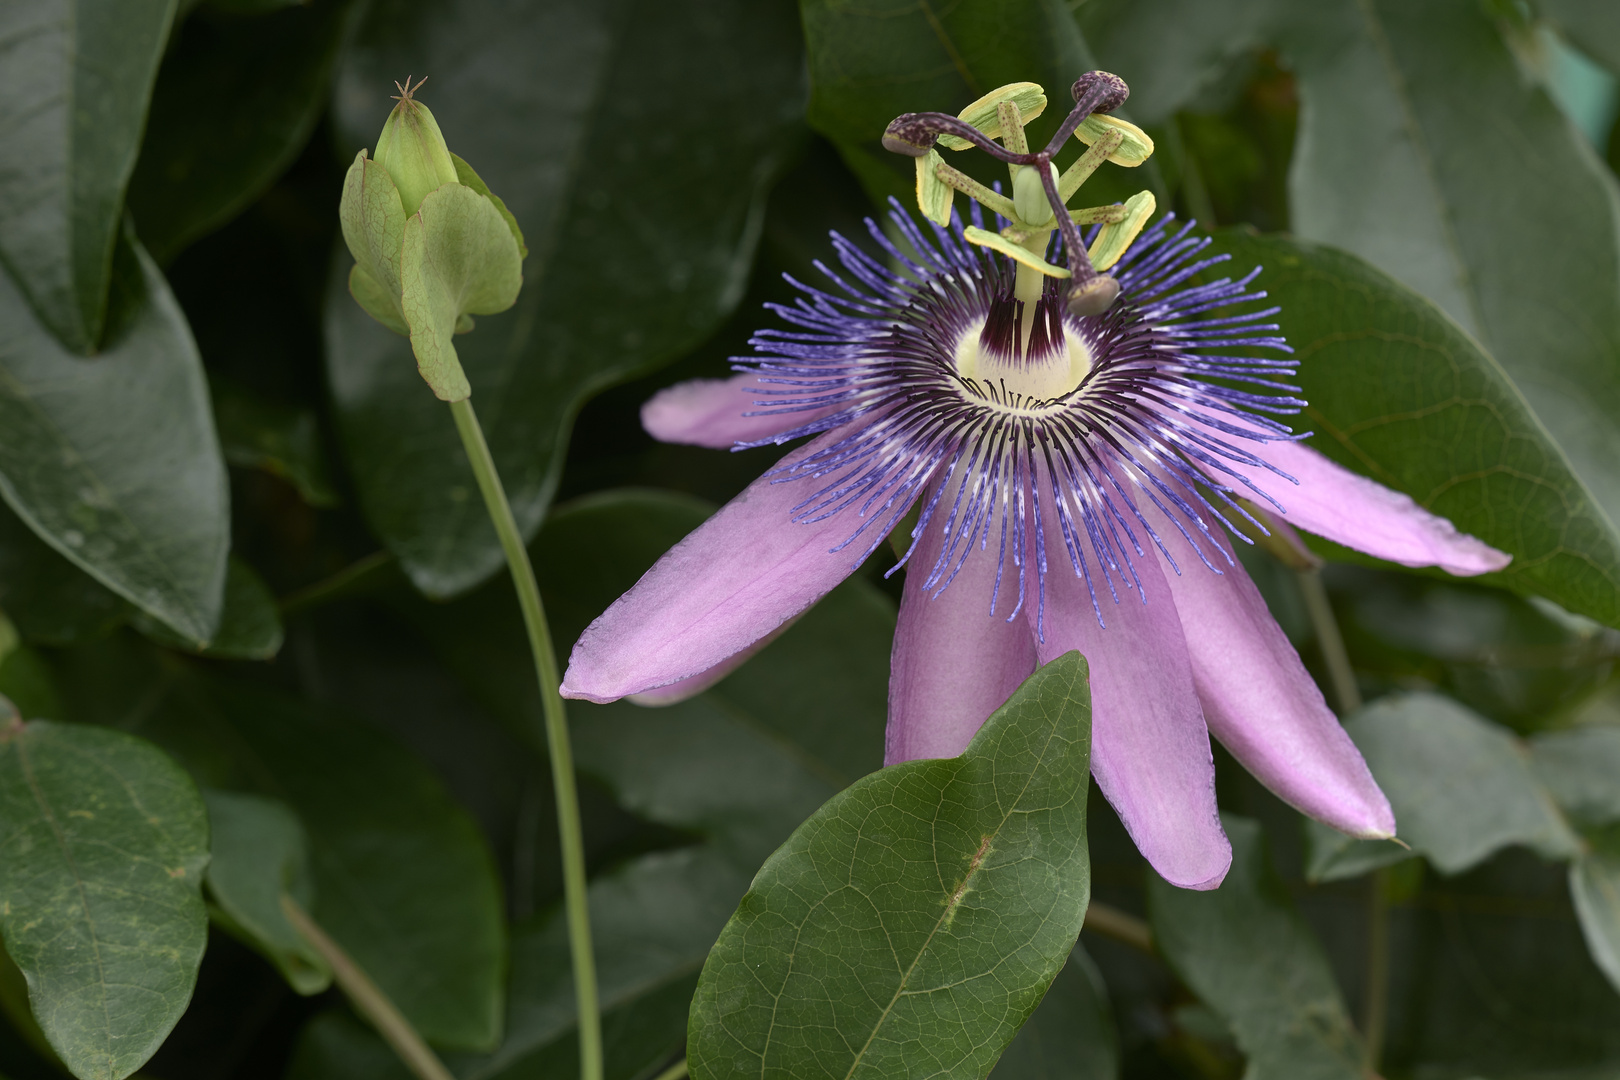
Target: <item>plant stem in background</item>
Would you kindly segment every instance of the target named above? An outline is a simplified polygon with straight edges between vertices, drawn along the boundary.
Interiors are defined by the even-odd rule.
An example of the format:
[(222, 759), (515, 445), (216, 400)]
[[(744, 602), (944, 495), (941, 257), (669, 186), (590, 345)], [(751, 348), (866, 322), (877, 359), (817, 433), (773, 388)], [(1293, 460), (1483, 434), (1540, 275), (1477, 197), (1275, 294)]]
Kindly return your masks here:
[(596, 978), (587, 903), (584, 849), (566, 714), (559, 691), (560, 681), (551, 638), (534, 571), (470, 399), (451, 402), (450, 408), (504, 552), (524, 616), (542, 698), (546, 745), (551, 763), (561, 848), (566, 911), (577, 1006), (582, 1080), (601, 1080), (602, 1052)]
[(1155, 954), (1150, 925), (1146, 921), (1112, 906), (1092, 901), (1088, 907), (1084, 922), (1084, 929), (1121, 942), (1151, 955)]
[(394, 1004), (366, 973), (291, 897), (283, 895), (281, 903), (286, 917), (297, 931), (321, 956), (332, 970), (333, 978), (355, 1006), (372, 1024), (405, 1065), (421, 1080), (454, 1080), (453, 1076)]
[[(1365, 1067), (1370, 1074), (1377, 1074), (1387, 1027), (1389, 967), (1389, 934), (1388, 869), (1379, 869), (1371, 875), (1367, 905), (1367, 932), (1362, 1023), (1365, 1040)], [(1318, 569), (1297, 569), (1296, 575), (1334, 692), (1335, 702), (1342, 718), (1358, 711), (1363, 704), (1344, 642)]]

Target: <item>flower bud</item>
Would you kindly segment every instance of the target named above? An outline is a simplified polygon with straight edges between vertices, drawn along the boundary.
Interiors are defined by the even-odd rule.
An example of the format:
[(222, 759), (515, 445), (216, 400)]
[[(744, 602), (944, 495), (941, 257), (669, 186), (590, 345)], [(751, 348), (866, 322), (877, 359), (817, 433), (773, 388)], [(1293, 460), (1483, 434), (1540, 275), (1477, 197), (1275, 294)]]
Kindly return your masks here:
[(425, 195), (447, 183), (459, 183), (455, 165), (439, 128), (429, 109), (412, 96), (420, 81), (413, 87), (406, 81), (379, 137), (373, 159), (386, 169), (398, 190), (406, 216), (416, 213)]

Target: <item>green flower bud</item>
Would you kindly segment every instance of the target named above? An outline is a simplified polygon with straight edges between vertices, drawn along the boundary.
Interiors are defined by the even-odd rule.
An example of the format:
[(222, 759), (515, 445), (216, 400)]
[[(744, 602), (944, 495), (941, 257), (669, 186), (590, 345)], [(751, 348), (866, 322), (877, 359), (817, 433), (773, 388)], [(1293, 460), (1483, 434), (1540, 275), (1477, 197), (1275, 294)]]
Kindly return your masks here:
[(428, 193), (446, 184), (459, 182), (456, 167), (439, 128), (429, 109), (412, 96), (425, 77), (413, 86), (407, 81), (405, 85), (395, 84), (401, 91), (379, 137), (373, 159), (385, 168), (398, 190), (404, 212), (408, 216), (415, 213)]

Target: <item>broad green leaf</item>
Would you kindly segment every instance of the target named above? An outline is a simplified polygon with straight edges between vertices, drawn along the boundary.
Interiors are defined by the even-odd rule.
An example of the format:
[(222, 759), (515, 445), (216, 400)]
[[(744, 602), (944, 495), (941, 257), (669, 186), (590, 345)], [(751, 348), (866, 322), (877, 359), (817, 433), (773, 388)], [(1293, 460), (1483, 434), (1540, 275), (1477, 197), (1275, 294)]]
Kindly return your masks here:
[[(505, 201), (529, 242), (528, 285), (511, 314), (485, 320), (455, 347), (480, 405), (481, 420), (523, 532), (534, 536), (554, 490), (573, 416), (587, 396), (672, 360), (708, 336), (741, 299), (762, 220), (765, 192), (798, 134), (803, 92), (798, 22), (791, 6), (729, 0), (705, 7), (701, 19), (680, 6), (532, 0), (498, 8), (463, 0), (433, 11), (404, 0), (373, 4), (338, 76), (337, 128), (347, 149), (369, 146), (386, 114), (393, 83), (406, 70), (432, 73), (425, 93), (451, 149), (471, 163)], [(326, 321), (329, 377), (344, 445), (368, 521), (424, 592), (439, 597), (460, 593), (502, 569), (502, 557), (449, 414), (420, 384), (408, 344), (379, 327), (345, 295), (346, 263), (328, 290)]]
[[(1259, 284), (1282, 309), (1277, 318), (1299, 362), (1299, 384), (1310, 405), (1296, 425), (1315, 434), (1307, 444), (1354, 470), (1412, 497), (1456, 526), (1515, 556), (1509, 568), (1485, 580), (1546, 597), (1607, 624), (1620, 623), (1620, 533), (1571, 471), (1566, 459), (1498, 366), (1433, 305), (1354, 256), (1306, 242), (1226, 230), (1218, 234), (1217, 248), (1231, 253), (1233, 273), (1264, 266)], [(1272, 493), (1286, 507), (1286, 483)]]
[(276, 601), (263, 580), (243, 561), (231, 557), (227, 569), (224, 605), (217, 631), (208, 642), (190, 641), (147, 616), (137, 616), (133, 623), (157, 643), (219, 659), (268, 660), (278, 653), (283, 642), (283, 629)]
[(288, 481), (308, 505), (323, 508), (337, 505), (339, 499), (332, 481), (314, 410), (290, 405), (267, 399), (219, 376), (210, 376), (213, 410), (225, 459), (232, 466), (261, 469)]
[(191, 640), (209, 641), (218, 623), (222, 604), (230, 526), (225, 468), (216, 441), (202, 368), (184, 318), (156, 267), (136, 245), (120, 246), (113, 291), (113, 317), (102, 354), (87, 360), (67, 351), (34, 318), (9, 279), (0, 279), (0, 324), (8, 329), (0, 344), (0, 495), (48, 544), (106, 586)]
[(1620, 8), (1607, 0), (1537, 0), (1535, 6), (1542, 15), (1554, 23), (1575, 46), (1598, 60), (1612, 71), (1620, 72)]
[(290, 896), (305, 910), (312, 908), (314, 891), (302, 825), (290, 809), (278, 801), (254, 795), (208, 790), (205, 794), (211, 827), (210, 860), (206, 879), (209, 895), (223, 915), (222, 922), (270, 960), (299, 994), (315, 994), (331, 984), (331, 973), (326, 963), (286, 919), (281, 903), (283, 895)]
[(1598, 850), (1584, 854), (1572, 863), (1570, 869), (1570, 891), (1591, 957), (1620, 993), (1620, 857), (1610, 850)]
[(960, 758), (905, 763), (864, 778), (822, 807), (767, 861), (709, 956), (694, 1000), (688, 1053), (695, 1078), (800, 1074), (804, 1070), (844, 1076), (984, 1075), (1035, 1008), (1073, 948), (1089, 897), (1090, 878), (1085, 833), (1090, 724), (1086, 665), (1071, 653), (1038, 670), (987, 722)]
[(30, 1005), (52, 1046), (76, 1076), (90, 1080), (120, 1080), (136, 1070), (156, 1050), (188, 1005), (206, 941), (206, 916), (200, 890), (208, 856), (206, 811), (193, 783), (173, 761), (144, 741), (102, 728), (14, 720), (0, 736), (0, 928), (8, 952), (28, 978)]
[(1472, 4), (1408, 4), (1393, 0), (1300, 7), (1287, 51), (1301, 72), (1301, 131), (1291, 179), (1294, 227), (1302, 236), (1352, 250), (1434, 300), (1493, 353), (1536, 411), (1610, 519), (1620, 521), (1620, 477), (1612, 466), (1620, 450), (1620, 196), (1613, 178), (1542, 89), (1526, 81), (1484, 9)]
[(1606, 825), (1620, 820), (1620, 728), (1593, 725), (1564, 731), (1539, 734), (1530, 741), (1531, 762), (1539, 779), (1563, 811), (1582, 825)]
[(38, 538), (9, 508), (0, 503), (0, 605), (25, 640), (50, 645), (65, 645), (97, 636), (124, 622), (132, 611), (129, 602), (110, 591)]
[(1076, 947), (1037, 1009), (1010, 1044), (990, 1075), (996, 1080), (1112, 1080), (1119, 1075), (1119, 1047), (1107, 990), (1099, 971), (1082, 947)]
[(223, 225), (260, 196), (291, 163), (308, 140), (326, 104), (331, 73), (357, 5), (351, 0), (323, 0), (317, 3), (275, 4), (284, 10), (246, 18), (202, 8), (185, 19), (163, 61), (154, 89), (145, 135), (127, 196), (142, 241), (160, 264), (165, 264), (193, 241)]
[(163, 662), (140, 639), (122, 636), (56, 655), (56, 677), (73, 719), (121, 726), (168, 749), (204, 786), (271, 797), (293, 808), (305, 830), (315, 890), (314, 917), (372, 977), (427, 1039), (441, 1046), (488, 1047), (500, 1038), (506, 945), (499, 884), (486, 842), (470, 817), (422, 762), (391, 739), (338, 714), (268, 687), (205, 677)]
[[(175, 11), (175, 0), (11, 0), (0, 9), (0, 96), (9, 119), (0, 147), (0, 258), (13, 279), (0, 290), (20, 289), (50, 332), (74, 353), (92, 353), (101, 342), (109, 310), (108, 294), (123, 211), (124, 190), (134, 167), (151, 91)], [(9, 327), (19, 317), (7, 310), (2, 319)]]
[(451, 340), (464, 316), (494, 314), (507, 310), (515, 302), (523, 280), (517, 240), (492, 200), (459, 183), (443, 186), (423, 197), (419, 210), (405, 219), (401, 252), (402, 308), (420, 373), (441, 400), (458, 402), (472, 393)]
[[(1032, 146), (1044, 145), (1073, 104), (1068, 88), (1081, 74), (1098, 67), (1065, 4), (1057, 0), (1037, 0), (1022, 4), (919, 5), (908, 0), (884, 0), (856, 5), (837, 0), (805, 0), (801, 4), (810, 63), (812, 93), (808, 117), (812, 126), (831, 139), (874, 198), (895, 196), (909, 209), (914, 209), (913, 161), (882, 150), (879, 140), (888, 123), (903, 112), (939, 111), (954, 115), (998, 87), (1023, 81), (1041, 84), (1051, 104), (1028, 129)], [(1086, 203), (1119, 201), (1158, 178), (1104, 169), (1086, 187)], [(986, 171), (975, 152), (949, 156), (950, 165), (993, 179), (1006, 179), (999, 167)], [(1074, 140), (1068, 153), (1075, 156), (1084, 148)]]
[[(1595, 499), (1608, 533), (1620, 516), (1620, 474), (1612, 468), (1620, 444), (1620, 202), (1613, 177), (1542, 90), (1523, 75), (1484, 6), (1470, 3), (1407, 4), (1396, 0), (1340, 0), (1302, 5), (1263, 0), (1108, 2), (1086, 15), (1102, 57), (1130, 81), (1176, 88), (1154, 98), (1152, 120), (1198, 104), (1196, 94), (1229, 58), (1255, 46), (1278, 46), (1297, 77), (1302, 103), (1290, 188), (1294, 232), (1353, 252), (1436, 302), (1498, 361)], [(1188, 25), (1187, 42), (1159, 50), (1159, 28)], [(1593, 582), (1585, 587), (1606, 605), (1615, 588)], [(1449, 441), (1436, 438), (1428, 452), (1445, 459)]]
[(1361, 1080), (1360, 1044), (1321, 946), (1296, 909), (1269, 862), (1259, 824), (1244, 818), (1222, 817), (1233, 848), (1233, 865), (1221, 887), (1208, 893), (1179, 889), (1150, 874), (1147, 894), (1155, 944), (1177, 974), (1200, 999), (1229, 1024), (1248, 1061), (1244, 1080)]
[(1309, 875), (1316, 880), (1333, 880), (1418, 853), (1426, 857), (1444, 874), (1455, 874), (1474, 866), (1504, 846), (1521, 843), (1553, 858), (1570, 858), (1581, 845), (1531, 768), (1526, 748), (1505, 728), (1492, 724), (1449, 699), (1430, 693), (1414, 693), (1381, 699), (1346, 720), (1345, 725), (1396, 812), (1397, 835), (1411, 847), (1408, 851), (1388, 841), (1356, 841), (1313, 823)]

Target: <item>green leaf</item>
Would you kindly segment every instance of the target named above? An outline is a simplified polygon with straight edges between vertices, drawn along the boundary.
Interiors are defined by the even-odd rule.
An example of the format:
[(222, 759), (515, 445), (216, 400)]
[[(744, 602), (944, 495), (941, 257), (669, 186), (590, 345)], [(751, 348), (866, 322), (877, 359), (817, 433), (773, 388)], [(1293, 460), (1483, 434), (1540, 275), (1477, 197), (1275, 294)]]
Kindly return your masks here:
[(309, 506), (321, 508), (336, 506), (340, 502), (332, 481), (314, 409), (267, 400), (224, 378), (210, 375), (210, 386), (214, 414), (226, 463), (236, 467), (262, 469), (291, 483)]
[(1183, 981), (1210, 1008), (1227, 1021), (1249, 1062), (1244, 1080), (1362, 1080), (1359, 1043), (1325, 954), (1270, 866), (1259, 824), (1246, 819), (1222, 816), (1233, 850), (1232, 867), (1219, 889), (1206, 892), (1181, 890), (1149, 874), (1148, 898), (1155, 945)]
[(205, 794), (211, 829), (211, 857), (206, 878), (209, 895), (223, 915), (222, 922), (269, 959), (298, 993), (307, 995), (324, 991), (332, 982), (328, 965), (286, 919), (281, 904), (283, 895), (291, 896), (305, 910), (312, 908), (314, 891), (303, 829), (296, 815), (282, 803), (259, 796), (208, 790)]
[(1412, 5), (1393, 0), (1312, 6), (1287, 51), (1303, 73), (1300, 145), (1290, 174), (1294, 227), (1302, 236), (1352, 250), (1433, 299), (1494, 354), (1534, 408), (1611, 521), (1620, 520), (1620, 477), (1612, 466), (1620, 450), (1620, 201), (1613, 178), (1542, 89), (1527, 81), (1483, 8), (1468, 4)]
[(0, 926), (8, 952), (28, 977), (31, 1008), (53, 1047), (76, 1076), (90, 1080), (119, 1080), (135, 1071), (157, 1049), (188, 1005), (206, 941), (206, 914), (199, 891), (208, 856), (206, 811), (194, 785), (180, 768), (150, 744), (121, 733), (92, 727), (17, 721), (0, 735)]
[(159, 271), (136, 245), (121, 246), (114, 284), (114, 317), (103, 353), (89, 361), (67, 351), (32, 317), (21, 294), (0, 278), (0, 324), (8, 328), (0, 347), (0, 496), (51, 546), (104, 585), (192, 640), (206, 641), (214, 634), (222, 607), (230, 524), (226, 476), (214, 432), (203, 371), (186, 323)]
[(222, 226), (259, 197), (293, 161), (308, 140), (326, 104), (332, 69), (357, 5), (350, 0), (324, 0), (320, 3), (276, 4), (282, 9), (253, 18), (217, 14), (204, 7), (182, 23), (159, 71), (140, 155), (129, 185), (128, 201), (142, 240), (157, 261), (165, 265), (193, 241)]
[(279, 652), (285, 636), (276, 600), (263, 580), (244, 562), (233, 557), (228, 562), (223, 613), (217, 631), (208, 642), (200, 642), (186, 639), (165, 626), (145, 616), (137, 616), (134, 625), (153, 640), (161, 644), (218, 659), (269, 660)]
[(1119, 1076), (1119, 1046), (1107, 992), (1101, 973), (1082, 947), (1077, 946), (1036, 1010), (1011, 1043), (990, 1075), (996, 1080), (1111, 1080)]
[(65, 645), (93, 638), (126, 621), (132, 605), (103, 586), (38, 538), (6, 505), (0, 503), (0, 605), (25, 640), (51, 645)]
[(1507, 729), (1491, 723), (1450, 700), (1432, 693), (1412, 693), (1380, 699), (1344, 722), (1395, 811), (1398, 836), (1410, 845), (1410, 852), (1389, 841), (1356, 841), (1313, 823), (1309, 876), (1317, 881), (1342, 878), (1419, 852), (1445, 875), (1469, 869), (1508, 844), (1524, 844), (1552, 858), (1571, 858), (1581, 845), (1532, 771), (1526, 748)]
[[(888, 123), (903, 112), (938, 111), (954, 115), (984, 95), (1005, 84), (1032, 81), (1041, 85), (1052, 103), (1028, 129), (1032, 146), (1044, 145), (1073, 104), (1068, 89), (1081, 74), (1097, 67), (1067, 7), (1058, 0), (1038, 0), (1024, 4), (919, 5), (908, 0), (885, 0), (857, 5), (831, 0), (805, 0), (801, 4), (810, 63), (812, 94), (808, 115), (811, 125), (832, 140), (876, 201), (895, 196), (909, 209), (915, 208), (912, 160), (881, 149), (880, 138)], [(1158, 177), (1152, 168), (1143, 176), (1105, 167), (1086, 187), (1086, 202), (1119, 202), (1145, 185), (1154, 187)], [(980, 153), (951, 154), (949, 164), (978, 175), (988, 160)], [(1066, 154), (1076, 156), (1084, 149), (1074, 140)], [(1004, 179), (999, 167), (982, 176)]]
[[(515, 310), (455, 344), (467, 377), (482, 402), (481, 419), (521, 528), (533, 537), (555, 488), (573, 417), (584, 400), (606, 386), (670, 362), (707, 337), (740, 301), (763, 218), (764, 194), (798, 135), (803, 92), (798, 23), (791, 6), (730, 0), (706, 6), (700, 18), (677, 6), (528, 0), (501, 9), (463, 0), (433, 11), (403, 0), (373, 4), (338, 79), (337, 126), (345, 146), (360, 147), (374, 140), (401, 71), (432, 72), (431, 106), (451, 149), (467, 159), (503, 198), (530, 241), (529, 281)], [(340, 431), (367, 519), (423, 591), (440, 598), (467, 590), (505, 566), (450, 416), (418, 382), (408, 348), (352, 306), (340, 277), (330, 284), (327, 312), (328, 366)]]
[[(1392, 0), (1293, 5), (1274, 2), (1157, 0), (1134, 4), (1106, 3), (1086, 20), (1107, 63), (1137, 85), (1175, 87), (1151, 102), (1155, 119), (1190, 104), (1224, 61), (1258, 45), (1281, 46), (1287, 66), (1297, 74), (1303, 106), (1289, 185), (1294, 232), (1354, 252), (1437, 303), (1498, 360), (1595, 499), (1610, 533), (1620, 516), (1620, 474), (1611, 467), (1620, 448), (1620, 204), (1613, 177), (1539, 86), (1525, 77), (1483, 5), (1463, 3), (1411, 5)], [(1159, 50), (1161, 26), (1187, 26), (1189, 43)], [(1614, 585), (1592, 583), (1600, 607), (1611, 607)], [(1573, 1), (1568, 13), (1612, 8)], [(1436, 438), (1431, 452), (1446, 457), (1447, 439)]]
[(1530, 741), (1531, 762), (1539, 779), (1562, 810), (1576, 821), (1586, 825), (1606, 825), (1620, 820), (1620, 728), (1593, 725), (1562, 731), (1539, 734)]
[(795, 1075), (807, 1065), (829, 1074), (897, 1076), (986, 1073), (1043, 996), (1072, 949), (1088, 903), (1090, 880), (1084, 829), (1091, 717), (1084, 660), (1071, 653), (1038, 670), (987, 722), (961, 757), (896, 765), (856, 783), (818, 811), (767, 861), (709, 957), (694, 1000), (688, 1050), (694, 1076)]
[(373, 978), (426, 1039), (446, 1047), (489, 1047), (500, 1038), (506, 945), (499, 881), (486, 843), (476, 824), (421, 761), (385, 735), (268, 687), (211, 678), (164, 663), (139, 639), (124, 635), (58, 655), (57, 679), (74, 720), (116, 724), (167, 748), (204, 786), (267, 796), (290, 806), (304, 826), (316, 894), (312, 915)]
[[(10, 119), (5, 139), (0, 140), (0, 256), (15, 283), (0, 284), (0, 291), (19, 287), (47, 327), (71, 351), (89, 354), (101, 341), (108, 316), (108, 294), (122, 215), (124, 190), (133, 169), (151, 91), (175, 11), (175, 0), (10, 0), (0, 12), (0, 95)], [(10, 327), (17, 317), (7, 311), (4, 321)]]
[(442, 401), (464, 400), (471, 392), (451, 338), (460, 329), (462, 316), (494, 314), (507, 310), (515, 303), (522, 281), (518, 243), (494, 201), (459, 183), (445, 185), (425, 195), (418, 211), (405, 219), (401, 252), (402, 306), (419, 372)]
[[(1277, 318), (1299, 362), (1299, 382), (1310, 405), (1296, 426), (1316, 433), (1307, 444), (1346, 466), (1411, 496), (1427, 508), (1514, 557), (1508, 569), (1483, 580), (1546, 597), (1607, 624), (1620, 624), (1620, 533), (1588, 493), (1500, 367), (1430, 303), (1352, 255), (1301, 241), (1224, 229), (1217, 237), (1218, 249), (1232, 253), (1232, 272), (1265, 267), (1258, 283), (1282, 309)], [(1286, 490), (1275, 493), (1286, 506)]]
[(1593, 56), (1612, 71), (1620, 72), (1620, 9), (1606, 0), (1537, 0), (1536, 6), (1542, 15), (1554, 23), (1575, 47)]
[(1615, 988), (1620, 992), (1620, 856), (1613, 851), (1599, 850), (1584, 854), (1572, 863), (1570, 869), (1570, 891), (1589, 951), (1594, 961)]

